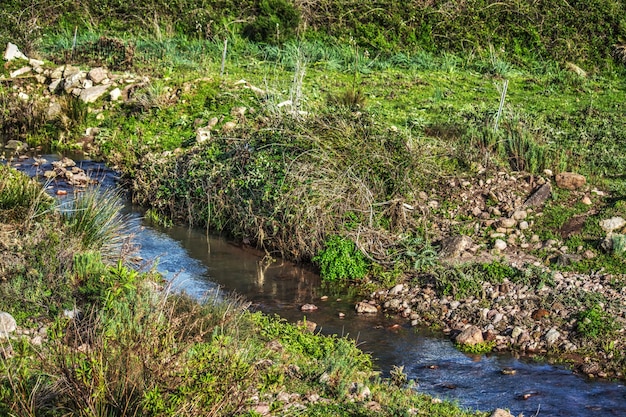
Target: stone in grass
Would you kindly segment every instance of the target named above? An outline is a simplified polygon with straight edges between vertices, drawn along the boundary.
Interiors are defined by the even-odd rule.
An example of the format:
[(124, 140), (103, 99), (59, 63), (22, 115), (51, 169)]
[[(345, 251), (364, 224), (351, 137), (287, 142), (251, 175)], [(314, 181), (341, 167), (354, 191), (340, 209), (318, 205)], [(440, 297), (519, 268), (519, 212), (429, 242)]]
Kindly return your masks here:
[(6, 312), (0, 312), (0, 338), (8, 338), (8, 335), (13, 332), (17, 329), (17, 325), (15, 320), (12, 315)]
[(457, 335), (455, 340), (458, 344), (462, 345), (473, 346), (477, 344), (484, 343), (484, 340), (482, 335), (482, 331), (475, 325), (471, 325), (464, 329), (461, 333)]
[(556, 175), (555, 179), (558, 187), (563, 189), (572, 190), (576, 190), (582, 188), (586, 183), (586, 178), (582, 175), (570, 172), (564, 172)]

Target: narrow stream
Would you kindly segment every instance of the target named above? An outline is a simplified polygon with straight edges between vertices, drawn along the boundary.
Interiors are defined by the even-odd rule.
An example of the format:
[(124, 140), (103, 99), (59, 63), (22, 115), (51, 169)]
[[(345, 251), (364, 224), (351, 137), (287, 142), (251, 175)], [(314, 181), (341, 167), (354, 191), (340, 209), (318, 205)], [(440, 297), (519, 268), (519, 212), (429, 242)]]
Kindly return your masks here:
[[(319, 307), (317, 311), (306, 314), (307, 320), (315, 322), (322, 333), (343, 335), (356, 339), (363, 350), (371, 353), (378, 368), (387, 374), (393, 365), (402, 366), (410, 378), (418, 381), (418, 390), (437, 397), (456, 401), (463, 407), (488, 411), (498, 407), (510, 409), (514, 416), (522, 413), (526, 416), (626, 416), (626, 387), (621, 383), (588, 379), (574, 374), (565, 368), (503, 354), (483, 355), (466, 355), (456, 350), (447, 337), (424, 330), (417, 331), (409, 327), (404, 320), (375, 316), (359, 316), (354, 311), (354, 301), (340, 299), (321, 292), (320, 279), (312, 270), (282, 261), (275, 262), (264, 268), (261, 264), (262, 254), (255, 250), (236, 246), (221, 238), (208, 236), (202, 231), (177, 226), (166, 229), (155, 228), (144, 223), (138, 210), (130, 208), (130, 220), (136, 227), (136, 241), (140, 246), (139, 255), (146, 260), (156, 259), (158, 269), (172, 284), (173, 288), (201, 298), (217, 293), (237, 293), (252, 303), (252, 308), (279, 315), (290, 321), (300, 320), (306, 315), (298, 309), (305, 303), (313, 303)], [(84, 161), (79, 164), (87, 171), (95, 172), (106, 186), (115, 183), (115, 173), (100, 164)], [(31, 160), (25, 160), (17, 167), (32, 175), (36, 173)], [(502, 374), (504, 368), (513, 368), (515, 375)], [(321, 301), (322, 295), (329, 295), (328, 301)], [(344, 319), (339, 318), (340, 312), (346, 314)], [(40, 166), (39, 171), (51, 168)], [(45, 156), (50, 162), (53, 156)]]

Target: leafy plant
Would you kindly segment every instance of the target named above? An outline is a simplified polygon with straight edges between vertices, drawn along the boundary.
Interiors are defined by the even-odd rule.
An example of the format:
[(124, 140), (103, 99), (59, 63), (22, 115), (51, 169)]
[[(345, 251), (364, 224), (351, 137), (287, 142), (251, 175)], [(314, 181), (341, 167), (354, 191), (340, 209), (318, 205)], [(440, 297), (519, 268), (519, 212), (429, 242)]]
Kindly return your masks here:
[(326, 281), (337, 281), (358, 280), (364, 278), (368, 272), (368, 264), (364, 256), (352, 241), (340, 236), (335, 235), (326, 240), (323, 250), (313, 258), (313, 262), (317, 263), (320, 267), (320, 273), (322, 278)]
[(496, 341), (486, 341), (481, 343), (477, 343), (473, 345), (465, 344), (456, 344), (456, 347), (463, 352), (471, 354), (483, 354), (491, 352), (496, 345)]
[(594, 305), (594, 306), (579, 313), (577, 317), (578, 322), (576, 327), (578, 332), (583, 336), (591, 339), (595, 339), (607, 336), (619, 328), (613, 317), (608, 315), (599, 304)]

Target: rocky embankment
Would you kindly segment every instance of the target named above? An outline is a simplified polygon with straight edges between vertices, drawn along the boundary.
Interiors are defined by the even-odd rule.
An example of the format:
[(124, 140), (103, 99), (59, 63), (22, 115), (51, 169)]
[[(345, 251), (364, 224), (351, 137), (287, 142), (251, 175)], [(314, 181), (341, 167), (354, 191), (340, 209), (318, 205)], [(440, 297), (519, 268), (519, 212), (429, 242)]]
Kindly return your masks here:
[[(579, 247), (572, 250), (558, 239), (541, 240), (534, 230), (554, 187), (570, 191), (572, 200), (590, 207), (587, 216), (594, 212), (593, 206), (607, 195), (603, 192), (588, 186), (584, 177), (573, 173), (554, 175), (548, 170), (543, 177), (519, 176), (500, 172), (491, 178), (474, 181), (454, 180), (449, 183), (445, 194), (422, 195), (423, 211), (429, 211), (440, 234), (440, 257), (452, 267), (461, 263), (502, 261), (524, 274), (513, 280), (504, 277), (500, 282), (481, 281), (480, 295), (467, 297), (441, 294), (437, 284), (438, 277), (425, 274), (410, 283), (403, 283), (386, 290), (377, 291), (355, 306), (358, 312), (366, 314), (384, 313), (401, 315), (414, 326), (428, 326), (441, 329), (470, 352), (475, 345), (478, 350), (512, 351), (524, 354), (554, 355), (558, 359), (572, 362), (580, 372), (590, 376), (624, 378), (623, 368), (613, 362), (614, 356), (624, 348), (624, 330), (626, 323), (626, 288), (623, 284), (623, 278), (602, 272), (578, 273), (558, 270), (575, 262), (596, 257), (599, 251), (613, 251), (612, 243), (625, 232), (626, 221), (620, 216), (597, 221), (605, 234), (596, 251)], [(618, 329), (609, 340), (591, 342), (582, 337), (578, 330), (581, 314), (591, 303), (616, 322)], [(579, 233), (586, 216), (581, 216), (566, 223), (556, 234)], [(457, 202), (454, 208), (437, 216), (432, 215), (444, 200)], [(469, 235), (454, 233), (460, 222), (451, 219), (465, 218), (464, 226)], [(533, 251), (543, 251), (543, 260), (533, 256)]]

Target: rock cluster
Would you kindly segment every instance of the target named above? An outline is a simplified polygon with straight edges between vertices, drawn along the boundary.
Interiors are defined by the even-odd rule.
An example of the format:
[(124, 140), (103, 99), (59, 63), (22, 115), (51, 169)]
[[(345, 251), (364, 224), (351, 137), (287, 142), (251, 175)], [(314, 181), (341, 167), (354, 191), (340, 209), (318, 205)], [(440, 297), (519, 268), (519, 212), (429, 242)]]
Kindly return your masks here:
[(524, 283), (513, 283), (505, 279), (501, 284), (483, 283), (483, 297), (472, 297), (457, 300), (449, 297), (437, 295), (432, 285), (396, 286), (389, 290), (378, 291), (370, 294), (369, 301), (378, 305), (388, 314), (398, 314), (408, 319), (413, 326), (424, 325), (441, 325), (446, 333), (454, 336), (457, 343), (471, 345), (484, 342), (495, 342), (495, 350), (515, 350), (528, 353), (544, 353), (555, 350), (569, 352), (578, 349), (576, 334), (577, 316), (581, 308), (580, 303), (572, 302), (592, 293), (602, 294), (606, 302), (602, 307), (615, 319), (626, 325), (626, 308), (621, 301), (626, 297), (626, 287), (619, 288), (611, 286), (612, 276), (605, 274), (588, 275), (565, 272), (554, 272), (554, 285), (536, 288)]
[(91, 184), (96, 184), (97, 182), (89, 177), (85, 171), (77, 166), (75, 162), (69, 158), (65, 157), (60, 160), (52, 162), (53, 169), (44, 172), (44, 177), (50, 180), (59, 180), (67, 182), (67, 184), (73, 187), (84, 188)]

